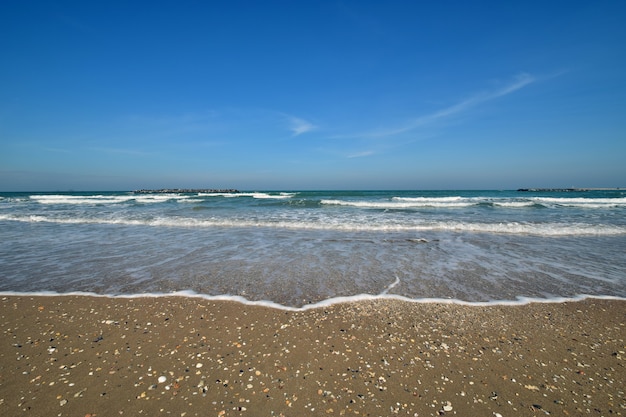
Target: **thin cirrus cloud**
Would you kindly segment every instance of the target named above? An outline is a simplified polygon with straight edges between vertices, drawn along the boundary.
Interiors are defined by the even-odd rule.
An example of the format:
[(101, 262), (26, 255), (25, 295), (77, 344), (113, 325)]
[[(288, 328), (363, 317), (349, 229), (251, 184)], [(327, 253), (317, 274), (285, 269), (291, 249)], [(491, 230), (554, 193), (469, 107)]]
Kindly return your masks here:
[(363, 151), (354, 153), (347, 155), (347, 158), (358, 158), (370, 156), (375, 154), (375, 152), (371, 150), (366, 150), (368, 151)]
[(315, 125), (301, 118), (290, 116), (289, 119), (290, 129), (293, 137), (295, 137), (303, 134), (313, 130), (317, 128)]
[(492, 91), (482, 92), (474, 95), (469, 98), (433, 113), (417, 117), (407, 122), (405, 125), (355, 134), (334, 136), (336, 138), (357, 138), (372, 139), (392, 136), (404, 133), (435, 122), (461, 114), (479, 105), (498, 98), (508, 95), (517, 91), (536, 81), (535, 77), (529, 74), (521, 73), (514, 80), (503, 87)]
[(102, 147), (90, 147), (85, 149), (88, 150), (86, 151), (101, 153), (122, 155), (131, 156), (150, 156), (154, 155), (154, 152), (145, 151), (141, 150), (126, 148)]
[(168, 116), (133, 116), (124, 121), (118, 128), (121, 133), (127, 136), (144, 138), (144, 141), (161, 141), (174, 140), (178, 143), (185, 140), (215, 145), (225, 144), (233, 141), (237, 142), (248, 135), (251, 130), (276, 133), (287, 130), (292, 138), (302, 135), (318, 128), (315, 124), (303, 118), (294, 116), (286, 113), (263, 109), (225, 108), (218, 111), (214, 110), (188, 113), (180, 115)]

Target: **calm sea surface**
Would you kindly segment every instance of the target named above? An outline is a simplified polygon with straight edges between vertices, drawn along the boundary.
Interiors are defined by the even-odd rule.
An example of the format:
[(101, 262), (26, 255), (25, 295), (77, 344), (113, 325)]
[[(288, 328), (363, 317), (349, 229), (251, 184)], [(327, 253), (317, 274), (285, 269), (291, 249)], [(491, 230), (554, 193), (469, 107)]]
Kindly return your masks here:
[(236, 194), (135, 194), (128, 192), (34, 193), (0, 193), (0, 292), (86, 292), (118, 295), (188, 291), (206, 295), (230, 295), (296, 307), (344, 296), (393, 294), (414, 299), (452, 299), (475, 302), (509, 300), (525, 297), (548, 299), (584, 295), (626, 297), (626, 190), (567, 192), (468, 191), (322, 191), (244, 192)]

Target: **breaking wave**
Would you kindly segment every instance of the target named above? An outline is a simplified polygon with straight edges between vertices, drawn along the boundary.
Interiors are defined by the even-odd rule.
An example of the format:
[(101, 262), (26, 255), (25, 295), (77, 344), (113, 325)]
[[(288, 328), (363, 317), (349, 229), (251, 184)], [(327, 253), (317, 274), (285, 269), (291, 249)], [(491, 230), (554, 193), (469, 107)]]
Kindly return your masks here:
[(512, 222), (500, 223), (445, 221), (437, 221), (406, 223), (402, 223), (394, 221), (365, 222), (360, 219), (345, 219), (329, 221), (309, 221), (282, 219), (268, 220), (224, 218), (184, 218), (162, 217), (149, 219), (80, 217), (64, 218), (40, 215), (0, 215), (0, 220), (33, 223), (86, 224), (100, 224), (136, 226), (193, 228), (227, 227), (238, 228), (270, 228), (304, 230), (328, 230), (362, 232), (413, 232), (436, 231), (511, 234), (547, 236), (601, 236), (622, 235), (626, 234), (626, 226), (581, 223), (577, 224), (565, 223), (534, 223)]

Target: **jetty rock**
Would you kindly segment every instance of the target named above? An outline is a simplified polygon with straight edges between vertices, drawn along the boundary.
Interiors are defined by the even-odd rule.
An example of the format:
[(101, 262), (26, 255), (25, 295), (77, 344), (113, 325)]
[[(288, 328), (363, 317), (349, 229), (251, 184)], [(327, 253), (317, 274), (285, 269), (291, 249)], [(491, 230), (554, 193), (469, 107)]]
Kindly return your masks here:
[(177, 194), (206, 193), (210, 194), (225, 193), (232, 193), (230, 194), (240, 193), (240, 191), (236, 189), (194, 189), (172, 188), (168, 188), (164, 189), (143, 189), (131, 191), (136, 194)]

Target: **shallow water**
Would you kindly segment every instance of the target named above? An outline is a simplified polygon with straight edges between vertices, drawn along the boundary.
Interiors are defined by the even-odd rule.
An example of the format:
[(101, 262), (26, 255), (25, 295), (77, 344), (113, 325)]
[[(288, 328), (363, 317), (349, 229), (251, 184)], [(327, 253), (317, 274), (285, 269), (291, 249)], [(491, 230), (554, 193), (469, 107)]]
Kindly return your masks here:
[(206, 295), (232, 295), (296, 307), (338, 297), (387, 294), (416, 299), (450, 299), (474, 302), (517, 299), (523, 297), (546, 299), (587, 295), (626, 297), (626, 191), (591, 191), (575, 193), (523, 193), (512, 191), (336, 191), (328, 192), (263, 192), (232, 194), (211, 194), (53, 193), (0, 193), (0, 291), (36, 292), (51, 291), (62, 293), (80, 291), (101, 294), (134, 294), (188, 291)]

